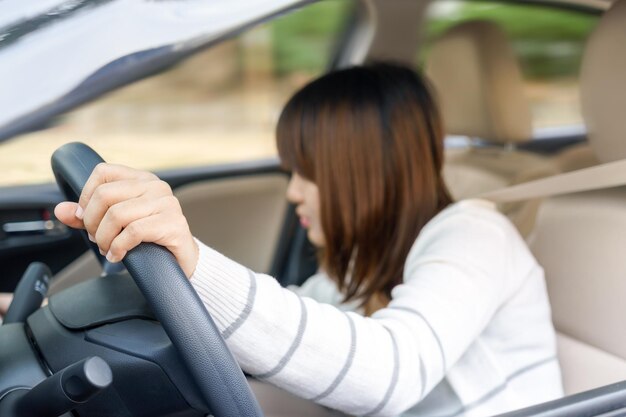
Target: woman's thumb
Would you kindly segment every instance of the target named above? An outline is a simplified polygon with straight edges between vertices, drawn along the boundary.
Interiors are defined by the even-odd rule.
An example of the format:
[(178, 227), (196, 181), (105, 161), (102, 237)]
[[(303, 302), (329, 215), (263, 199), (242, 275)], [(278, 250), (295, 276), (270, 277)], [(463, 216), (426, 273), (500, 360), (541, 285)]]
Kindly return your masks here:
[(79, 207), (78, 203), (70, 202), (61, 202), (54, 208), (54, 213), (57, 219), (66, 225), (73, 228), (80, 229), (84, 229), (83, 221), (76, 216), (76, 212)]

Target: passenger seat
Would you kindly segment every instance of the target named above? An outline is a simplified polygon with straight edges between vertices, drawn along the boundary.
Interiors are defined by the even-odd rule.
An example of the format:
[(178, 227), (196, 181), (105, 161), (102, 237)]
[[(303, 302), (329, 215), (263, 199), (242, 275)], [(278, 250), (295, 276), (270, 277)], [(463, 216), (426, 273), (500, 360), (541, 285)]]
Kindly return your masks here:
[[(571, 394), (626, 379), (626, 186), (549, 198), (540, 205), (535, 229), (528, 240), (532, 250), (545, 270), (555, 326), (558, 333), (559, 355), (566, 393)], [(618, 0), (603, 16), (587, 44), (581, 72), (581, 90), (584, 117), (587, 125), (593, 157), (602, 162), (626, 159), (626, 50), (622, 42), (626, 39), (626, 0)], [(581, 161), (590, 160), (589, 155), (583, 152)]]
[[(447, 149), (444, 176), (454, 199), (458, 200), (526, 181), (556, 174), (558, 170), (552, 161), (540, 155), (517, 150), (516, 145), (532, 139), (532, 123), (529, 103), (524, 94), (522, 77), (518, 62), (506, 35), (496, 24), (486, 21), (468, 21), (453, 27), (434, 42), (427, 57), (426, 73), (434, 86), (448, 135), (459, 135), (483, 140), (484, 145), (460, 149)], [(532, 228), (538, 200), (522, 203), (510, 204), (502, 208), (525, 236)]]

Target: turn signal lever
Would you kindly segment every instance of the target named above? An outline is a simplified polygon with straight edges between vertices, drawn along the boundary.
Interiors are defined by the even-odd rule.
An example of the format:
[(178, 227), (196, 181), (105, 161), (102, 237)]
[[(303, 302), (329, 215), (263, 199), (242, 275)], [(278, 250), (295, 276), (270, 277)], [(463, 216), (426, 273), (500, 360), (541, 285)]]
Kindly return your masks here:
[(56, 417), (64, 415), (78, 406), (85, 403), (112, 383), (112, 372), (107, 363), (99, 357), (90, 357), (67, 367), (44, 380), (30, 390), (18, 389), (11, 392), (0, 402), (0, 415), (8, 417)]
[(13, 299), (3, 321), (4, 324), (25, 322), (29, 315), (38, 309), (41, 305), (47, 293), (50, 279), (52, 275), (50, 270), (45, 264), (38, 262), (33, 262), (28, 267), (19, 282), (15, 291)]

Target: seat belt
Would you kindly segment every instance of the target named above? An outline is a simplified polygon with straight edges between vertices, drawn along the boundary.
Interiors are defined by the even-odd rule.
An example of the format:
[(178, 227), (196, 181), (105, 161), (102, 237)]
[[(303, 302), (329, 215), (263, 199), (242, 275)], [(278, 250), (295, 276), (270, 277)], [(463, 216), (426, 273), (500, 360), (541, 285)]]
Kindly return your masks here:
[(480, 194), (475, 197), (498, 203), (512, 202), (537, 198), (603, 189), (626, 185), (626, 159), (594, 166), (548, 177)]

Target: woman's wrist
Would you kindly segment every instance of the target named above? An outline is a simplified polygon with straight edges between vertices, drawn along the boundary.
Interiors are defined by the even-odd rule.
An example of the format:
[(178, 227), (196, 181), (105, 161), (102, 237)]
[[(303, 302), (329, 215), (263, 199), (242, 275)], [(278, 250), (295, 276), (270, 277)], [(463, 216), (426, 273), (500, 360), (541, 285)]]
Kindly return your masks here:
[(196, 270), (199, 260), (199, 246), (194, 237), (192, 236), (190, 240), (190, 248), (187, 252), (189, 257), (189, 259), (184, 266), (182, 264), (181, 266), (184, 272), (188, 279), (191, 279)]

